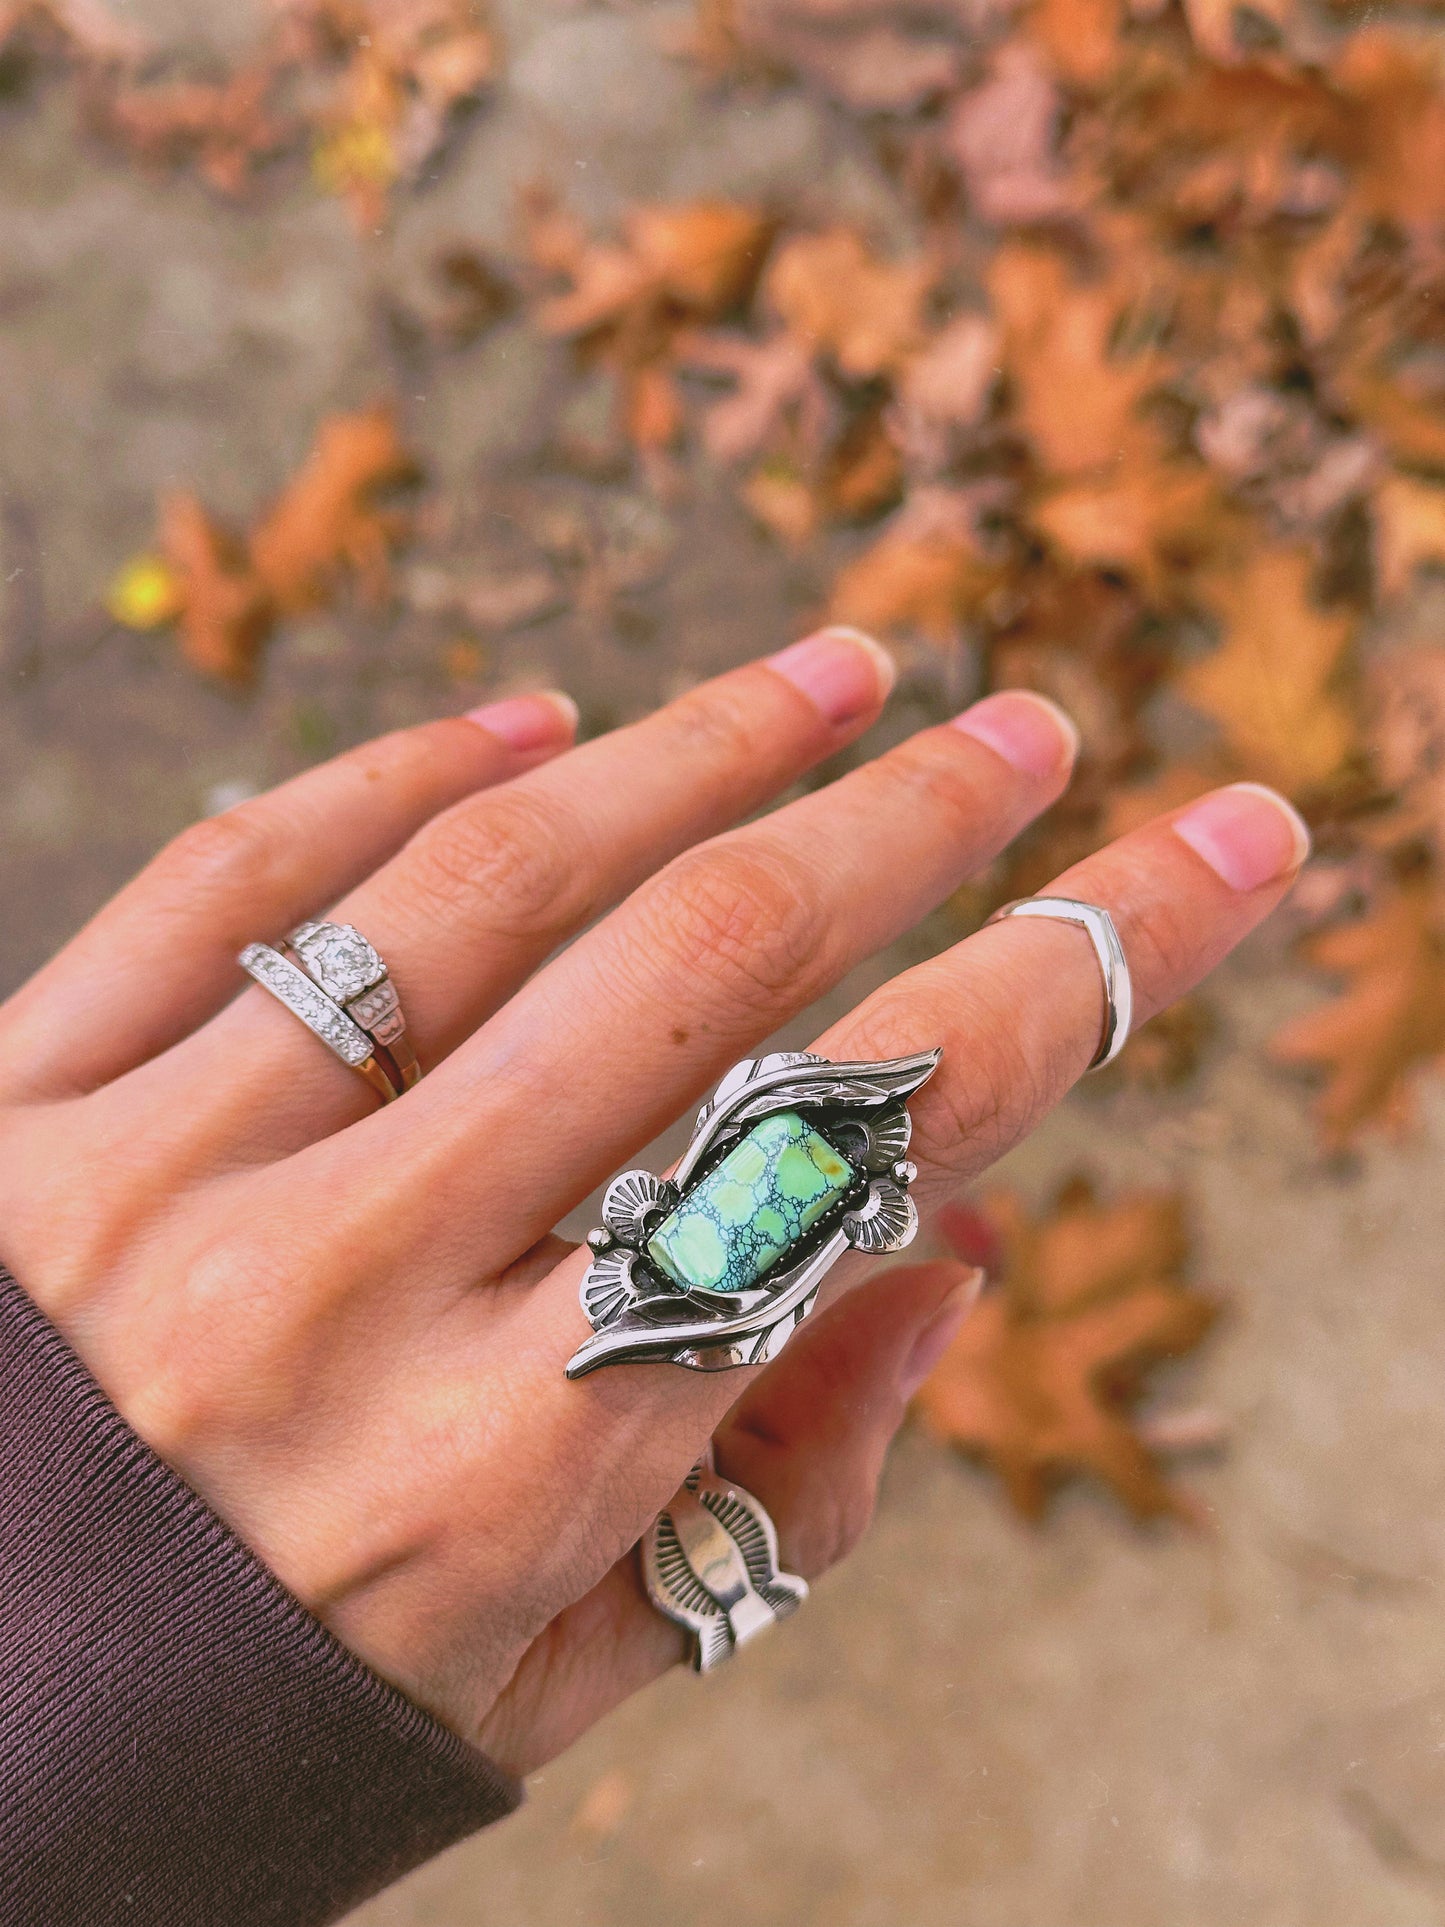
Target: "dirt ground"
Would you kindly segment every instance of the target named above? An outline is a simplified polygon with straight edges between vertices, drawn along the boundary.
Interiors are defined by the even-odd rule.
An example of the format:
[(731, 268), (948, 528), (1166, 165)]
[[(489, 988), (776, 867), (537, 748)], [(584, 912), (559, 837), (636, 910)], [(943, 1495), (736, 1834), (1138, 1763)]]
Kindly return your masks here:
[[(1277, 970), (1278, 931), (1237, 961), (1218, 990), (1219, 1029), (1199, 1077), (1177, 1096), (1084, 1093), (1009, 1162), (1011, 1178), (1036, 1198), (1082, 1163), (1108, 1184), (1184, 1182), (1198, 1205), (1198, 1273), (1232, 1305), (1220, 1332), (1163, 1396), (1225, 1415), (1229, 1450), (1187, 1474), (1216, 1521), (1212, 1533), (1138, 1532), (1101, 1498), (1068, 1496), (1040, 1532), (1015, 1524), (983, 1476), (913, 1436), (897, 1450), (872, 1538), (790, 1626), (715, 1681), (671, 1678), (538, 1778), (521, 1816), (424, 1870), (356, 1916), (369, 1927), (764, 1927), (1415, 1927), (1445, 1919), (1445, 1297), (1437, 1277), (1445, 1236), (1445, 1099), (1415, 1142), (1327, 1169), (1315, 1153), (1297, 1092), (1261, 1063), (1259, 1042), (1311, 989)], [(635, 713), (692, 679), (787, 639), (815, 607), (821, 578), (769, 547), (707, 483), (667, 508), (627, 483), (585, 484), (554, 457), (560, 439), (586, 433), (594, 397), (559, 378), (562, 354), (508, 321), (466, 355), (418, 360), (395, 325), (394, 301), (443, 241), (505, 242), (518, 184), (543, 175), (597, 222), (635, 198), (726, 192), (890, 220), (889, 191), (843, 124), (797, 93), (727, 98), (704, 93), (656, 44), (662, 8), (531, 3), (503, 8), (509, 76), (430, 190), (404, 203), (393, 235), (368, 258), (339, 207), (302, 182), (254, 207), (223, 207), (194, 184), (144, 179), (84, 139), (63, 86), (0, 101), (0, 817), (4, 826), (0, 988), (11, 986), (167, 835), (192, 818), (374, 729), (545, 678), (573, 689), (590, 730)], [(455, 540), (486, 560), (527, 541), (529, 517), (559, 503), (627, 559), (624, 590), (601, 611), (565, 611), (486, 646), (473, 687), (448, 678), (434, 620), (331, 613), (286, 630), (254, 697), (220, 695), (176, 663), (169, 641), (122, 636), (94, 614), (98, 591), (148, 535), (157, 488), (189, 481), (218, 509), (245, 515), (293, 469), (320, 414), (395, 391), (441, 493), (468, 506)], [(124, 10), (176, 43), (242, 41), (256, 14), (150, 0)], [(937, 679), (909, 687), (882, 733), (898, 732), (948, 695)]]

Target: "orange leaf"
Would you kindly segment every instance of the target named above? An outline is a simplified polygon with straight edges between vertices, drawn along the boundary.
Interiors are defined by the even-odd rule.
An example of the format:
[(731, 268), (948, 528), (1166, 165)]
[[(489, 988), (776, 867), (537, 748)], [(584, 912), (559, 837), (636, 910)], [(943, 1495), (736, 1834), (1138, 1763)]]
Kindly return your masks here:
[(346, 564), (357, 571), (369, 593), (378, 599), (385, 592), (394, 523), (375, 507), (376, 494), (415, 475), (415, 464), (399, 441), (394, 414), (389, 406), (381, 405), (353, 415), (335, 415), (322, 422), (311, 453), (252, 534), (249, 546), (253, 566), (277, 607), (286, 614), (324, 602), (338, 573)]
[(173, 492), (162, 501), (158, 537), (159, 551), (176, 579), (182, 653), (201, 672), (232, 682), (244, 682), (253, 674), (257, 653), (275, 621), (276, 610), (264, 584), (248, 564), (243, 545), (212, 521), (198, 500), (187, 492)]
[(765, 295), (786, 326), (815, 353), (830, 357), (846, 377), (863, 380), (894, 371), (924, 340), (924, 305), (937, 274), (933, 263), (923, 260), (885, 261), (872, 253), (855, 230), (839, 227), (820, 234), (795, 237), (780, 248), (765, 277)]
[(1445, 487), (1431, 486), (1401, 477), (1390, 477), (1381, 484), (1374, 495), (1375, 559), (1380, 591), (1385, 598), (1397, 597), (1409, 587), (1416, 568), (1428, 563), (1445, 563)]
[(1189, 1246), (1179, 1198), (1141, 1193), (1102, 1206), (1087, 1183), (1076, 1180), (1062, 1191), (1052, 1211), (1035, 1221), (1012, 1193), (989, 1198), (985, 1211), (1001, 1235), (1004, 1267), (1001, 1288), (984, 1296), (917, 1397), (918, 1414), (930, 1434), (984, 1460), (1000, 1474), (1015, 1505), (1028, 1518), (1039, 1518), (1058, 1479), (1088, 1471), (1108, 1484), (1136, 1516), (1189, 1515), (1187, 1503), (1172, 1490), (1129, 1414), (1148, 1364), (1187, 1352), (1199, 1342), (1216, 1316), (1216, 1306), (1181, 1282)]
[(1325, 1144), (1334, 1149), (1350, 1143), (1364, 1126), (1375, 1122), (1399, 1131), (1413, 1115), (1412, 1074), (1445, 1051), (1445, 951), (1440, 932), (1440, 906), (1429, 883), (1418, 879), (1390, 890), (1365, 918), (1314, 937), (1305, 948), (1312, 965), (1346, 980), (1346, 988), (1336, 1000), (1291, 1021), (1271, 1040), (1270, 1053), (1277, 1062), (1314, 1067), (1326, 1079), (1315, 1109)]
[(1149, 353), (1119, 360), (1111, 353), (1111, 341), (1124, 304), (1122, 294), (1108, 283), (1077, 286), (1057, 253), (1013, 243), (998, 250), (989, 272), (989, 290), (1004, 332), (1007, 367), (1015, 392), (1015, 410), (1042, 464), (1056, 476), (1069, 477), (1155, 458), (1158, 439), (1137, 414), (1139, 400), (1163, 378), (1163, 359)]
[(1185, 669), (1178, 686), (1190, 702), (1216, 719), (1245, 771), (1299, 796), (1330, 781), (1356, 744), (1355, 723), (1337, 692), (1338, 678), (1356, 625), (1352, 616), (1318, 610), (1310, 596), (1310, 557), (1300, 549), (1260, 548), (1233, 574), (1214, 576), (1206, 597), (1222, 619), (1223, 642), (1214, 652)]

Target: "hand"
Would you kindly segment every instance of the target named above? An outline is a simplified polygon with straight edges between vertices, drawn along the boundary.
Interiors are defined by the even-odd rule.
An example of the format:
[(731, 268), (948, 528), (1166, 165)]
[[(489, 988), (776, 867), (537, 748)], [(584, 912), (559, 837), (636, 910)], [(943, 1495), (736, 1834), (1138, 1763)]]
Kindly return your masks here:
[[(645, 1603), (630, 1550), (714, 1433), (719, 1467), (761, 1497), (778, 1523), (785, 1566), (811, 1577), (845, 1552), (868, 1518), (881, 1459), (909, 1394), (952, 1331), (970, 1286), (957, 1266), (926, 1265), (871, 1278), (812, 1316), (776, 1363), (751, 1375), (626, 1365), (569, 1383), (562, 1367), (587, 1330), (576, 1296), (585, 1260), (549, 1228), (759, 1042), (956, 889), (1061, 793), (1075, 752), (1068, 722), (1041, 698), (1006, 692), (747, 826), (728, 830), (864, 730), (889, 684), (879, 651), (848, 632), (830, 632), (725, 676), (635, 725), (572, 750), (566, 705), (527, 697), (372, 743), (184, 833), (0, 1013), (7, 1091), (0, 1117), (0, 1251), (137, 1429), (359, 1656), (515, 1771), (533, 1768), (682, 1653), (681, 1635)], [(941, 1043), (942, 1067), (911, 1103), (923, 1206), (972, 1178), (1030, 1128), (1086, 1068), (1101, 1032), (1101, 984), (1086, 938), (1056, 923), (1012, 919), (890, 981), (816, 1042), (830, 1058), (884, 1059)], [(1278, 903), (1306, 850), (1302, 828), (1279, 798), (1244, 785), (1161, 819), (1073, 868), (1054, 887), (1110, 909), (1131, 959), (1141, 1020), (1189, 988)], [(429, 1077), (389, 1107), (262, 990), (237, 991), (236, 952), (334, 904), (388, 959)]]

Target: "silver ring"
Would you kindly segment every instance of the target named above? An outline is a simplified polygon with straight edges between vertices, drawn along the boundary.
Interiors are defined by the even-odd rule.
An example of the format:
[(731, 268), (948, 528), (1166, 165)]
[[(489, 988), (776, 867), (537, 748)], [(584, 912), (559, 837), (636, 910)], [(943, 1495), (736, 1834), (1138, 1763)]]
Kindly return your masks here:
[(410, 1089), (420, 1079), (421, 1067), (409, 1038), (398, 996), (381, 956), (353, 925), (320, 921), (304, 923), (291, 932), (286, 944), (308, 976), (395, 1065), (400, 1089)]
[(692, 1662), (697, 1672), (711, 1671), (742, 1646), (796, 1610), (808, 1598), (807, 1582), (780, 1569), (776, 1527), (757, 1498), (713, 1472), (710, 1451), (646, 1534), (640, 1546), (644, 1584), (653, 1606), (692, 1635)]
[(999, 908), (987, 921), (989, 925), (1014, 916), (1036, 917), (1070, 924), (1082, 929), (1091, 941), (1102, 978), (1105, 1000), (1105, 1015), (1101, 1042), (1087, 1069), (1098, 1070), (1116, 1059), (1128, 1041), (1133, 1021), (1133, 988), (1129, 965), (1116, 927), (1109, 913), (1099, 906), (1063, 897), (1034, 897), (1014, 901)]
[(932, 1050), (886, 1062), (834, 1064), (812, 1053), (777, 1053), (735, 1064), (700, 1111), (691, 1144), (669, 1179), (636, 1169), (614, 1178), (603, 1199), (603, 1224), (588, 1235), (594, 1257), (580, 1284), (581, 1304), (594, 1331), (565, 1367), (569, 1379), (620, 1362), (668, 1362), (698, 1371), (752, 1365), (772, 1359), (814, 1305), (822, 1278), (848, 1249), (877, 1255), (903, 1249), (918, 1232), (917, 1210), (907, 1190), (917, 1170), (905, 1157), (912, 1129), (905, 1101), (932, 1075), (942, 1053)]

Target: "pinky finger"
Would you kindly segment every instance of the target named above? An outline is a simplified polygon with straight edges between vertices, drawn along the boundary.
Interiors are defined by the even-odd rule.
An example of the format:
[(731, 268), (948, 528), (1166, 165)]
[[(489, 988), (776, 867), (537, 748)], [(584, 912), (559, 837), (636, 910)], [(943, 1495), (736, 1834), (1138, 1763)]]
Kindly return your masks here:
[[(886, 1271), (802, 1326), (780, 1359), (752, 1382), (715, 1437), (717, 1468), (764, 1503), (777, 1528), (782, 1566), (812, 1581), (848, 1554), (871, 1518), (885, 1456), (914, 1392), (940, 1357), (976, 1298), (983, 1274), (948, 1261)], [(482, 1723), (477, 1742), (507, 1770), (523, 1776), (549, 1761), (613, 1708), (687, 1657), (687, 1637), (651, 1605), (642, 1587), (637, 1557), (631, 1553), (575, 1604), (560, 1614), (525, 1653), (508, 1686)]]

